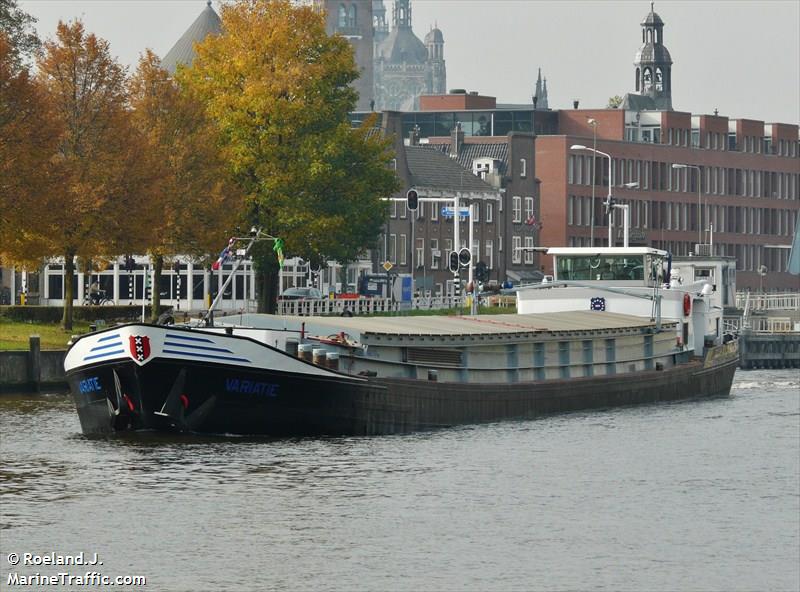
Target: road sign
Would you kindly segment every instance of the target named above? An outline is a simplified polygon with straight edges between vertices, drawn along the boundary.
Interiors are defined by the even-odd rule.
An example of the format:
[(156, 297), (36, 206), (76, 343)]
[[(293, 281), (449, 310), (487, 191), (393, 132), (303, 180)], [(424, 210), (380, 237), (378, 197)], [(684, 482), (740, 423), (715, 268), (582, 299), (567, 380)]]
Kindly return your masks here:
[(395, 266), (389, 261), (385, 261), (382, 266), (386, 272), (388, 272)]
[[(442, 207), (441, 212), (442, 216), (448, 218), (453, 217), (454, 213), (454, 207)], [(469, 216), (469, 207), (460, 207), (459, 210), (459, 215), (463, 218)]]

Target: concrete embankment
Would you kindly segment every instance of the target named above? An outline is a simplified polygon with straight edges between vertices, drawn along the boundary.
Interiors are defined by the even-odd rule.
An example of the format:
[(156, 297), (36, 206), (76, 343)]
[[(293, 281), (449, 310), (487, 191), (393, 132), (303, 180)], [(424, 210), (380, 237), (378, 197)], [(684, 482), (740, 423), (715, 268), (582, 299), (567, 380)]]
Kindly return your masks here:
[(30, 336), (29, 351), (6, 351), (0, 352), (0, 392), (38, 391), (45, 389), (65, 389), (67, 386), (63, 364), (65, 354), (65, 350), (49, 351), (41, 351), (39, 336)]

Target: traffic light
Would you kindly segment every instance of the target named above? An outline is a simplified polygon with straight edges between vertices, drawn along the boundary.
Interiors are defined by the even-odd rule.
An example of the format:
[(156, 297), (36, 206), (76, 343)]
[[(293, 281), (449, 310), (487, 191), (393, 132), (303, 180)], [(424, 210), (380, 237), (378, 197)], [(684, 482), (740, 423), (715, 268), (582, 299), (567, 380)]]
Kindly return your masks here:
[(459, 271), (460, 264), (459, 263), (459, 253), (455, 251), (451, 251), (449, 255), (449, 262), (448, 267), (451, 272), (456, 273)]
[(458, 252), (458, 259), (461, 265), (465, 267), (469, 265), (471, 258), (471, 252), (469, 248), (465, 247)]
[(419, 199), (417, 191), (413, 189), (409, 189), (406, 194), (407, 198), (407, 207), (409, 210), (416, 211), (418, 208), (418, 199)]
[(484, 282), (488, 280), (488, 268), (485, 262), (481, 261), (476, 264), (475, 269), (475, 278), (480, 282)]

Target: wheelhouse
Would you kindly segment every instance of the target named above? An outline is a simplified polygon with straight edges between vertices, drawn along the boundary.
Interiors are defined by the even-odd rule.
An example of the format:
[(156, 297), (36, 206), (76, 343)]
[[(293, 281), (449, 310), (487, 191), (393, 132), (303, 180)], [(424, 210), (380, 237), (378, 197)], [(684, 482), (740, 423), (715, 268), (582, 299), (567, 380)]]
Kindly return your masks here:
[(616, 285), (645, 286), (650, 287), (668, 282), (669, 256), (667, 252), (646, 247), (636, 248), (577, 248), (549, 248), (547, 254), (554, 257), (554, 281), (612, 282)]

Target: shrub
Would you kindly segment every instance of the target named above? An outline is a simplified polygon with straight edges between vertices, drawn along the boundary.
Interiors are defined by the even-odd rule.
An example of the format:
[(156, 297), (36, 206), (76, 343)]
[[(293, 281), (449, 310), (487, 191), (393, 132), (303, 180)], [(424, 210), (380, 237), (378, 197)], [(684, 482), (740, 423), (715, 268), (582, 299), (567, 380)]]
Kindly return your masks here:
[[(129, 322), (141, 319), (142, 306), (73, 306), (73, 319), (79, 321), (88, 321), (103, 320), (107, 322)], [(59, 323), (63, 315), (63, 308), (54, 306), (11, 306), (5, 305), (0, 307), (0, 317), (13, 321), (49, 323)], [(145, 306), (146, 319), (150, 318), (151, 306)], [(163, 306), (159, 308), (162, 312), (170, 307)]]

